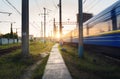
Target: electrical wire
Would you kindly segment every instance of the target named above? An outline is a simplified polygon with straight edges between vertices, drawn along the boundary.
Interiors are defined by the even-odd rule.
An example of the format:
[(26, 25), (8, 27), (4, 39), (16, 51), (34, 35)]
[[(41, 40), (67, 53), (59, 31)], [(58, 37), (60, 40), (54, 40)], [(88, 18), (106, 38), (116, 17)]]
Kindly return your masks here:
[[(11, 4), (8, 0), (5, 0), (9, 5), (17, 11), (17, 13), (21, 15), (20, 11), (18, 10), (17, 9), (13, 4), (12, 6), (12, 2)], [(31, 21), (30, 23), (31, 27), (32, 25), (37, 31), (38, 29)]]
[(17, 9), (14, 5), (11, 5), (13, 4), (9, 2), (11, 1), (5, 0), (10, 6), (16, 10), (16, 12), (19, 12), (17, 13), (21, 15), (20, 11), (18, 10)]
[[(6, 3), (6, 1), (2, 0), (4, 3), (5, 4), (10, 8), (12, 9), (9, 4)], [(5, 8), (4, 7), (4, 9), (5, 9)]]
[(93, 9), (94, 7), (95, 9), (96, 4), (99, 3), (101, 3), (99, 2), (103, 0), (99, 0), (97, 1), (90, 7), (89, 6), (89, 10), (88, 11)]
[(52, 0), (53, 5), (57, 10), (58, 6), (56, 5), (54, 0)]
[[(85, 10), (87, 8), (86, 12), (88, 12), (96, 7), (94, 6), (97, 6), (99, 2), (100, 3), (102, 0), (95, 0), (97, 1), (92, 1), (88, 4), (90, 5), (88, 5), (84, 8)], [(97, 5), (96, 5), (96, 4), (97, 4)]]
[(35, 25), (39, 27), (40, 28), (42, 28), (38, 25), (40, 24), (35, 23)]
[(85, 4), (87, 0), (84, 0), (83, 3), (84, 4)]
[(31, 26), (33, 26), (33, 28), (34, 28), (38, 31), (40, 31), (34, 24), (30, 22)]
[(41, 9), (40, 8), (37, 0), (34, 0), (37, 7), (40, 12), (41, 12)]

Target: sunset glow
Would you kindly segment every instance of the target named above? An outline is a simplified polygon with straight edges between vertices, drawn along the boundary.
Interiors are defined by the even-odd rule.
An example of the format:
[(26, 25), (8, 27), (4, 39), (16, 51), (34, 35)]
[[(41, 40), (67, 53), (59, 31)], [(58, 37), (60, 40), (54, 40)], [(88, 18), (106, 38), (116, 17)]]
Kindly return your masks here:
[(60, 34), (58, 32), (56, 35), (56, 38), (60, 38)]

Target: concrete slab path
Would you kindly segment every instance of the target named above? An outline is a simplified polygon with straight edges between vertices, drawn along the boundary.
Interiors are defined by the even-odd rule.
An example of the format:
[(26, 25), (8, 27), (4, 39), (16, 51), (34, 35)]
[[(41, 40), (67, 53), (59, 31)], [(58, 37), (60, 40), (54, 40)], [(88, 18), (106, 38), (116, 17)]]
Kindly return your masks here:
[(50, 55), (46, 66), (44, 74), (42, 79), (72, 79), (72, 78), (68, 70), (62, 57), (58, 49), (58, 44), (54, 45), (51, 52), (50, 51)]

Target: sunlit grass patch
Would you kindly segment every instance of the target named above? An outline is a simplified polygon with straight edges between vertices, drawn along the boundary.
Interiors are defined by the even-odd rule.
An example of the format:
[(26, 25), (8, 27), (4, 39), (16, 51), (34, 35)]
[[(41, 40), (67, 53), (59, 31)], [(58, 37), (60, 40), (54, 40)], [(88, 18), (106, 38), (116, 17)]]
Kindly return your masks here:
[(51, 49), (54, 44), (53, 42), (45, 42), (47, 43), (41, 42), (34, 42), (30, 43), (30, 53), (34, 55), (38, 55), (38, 54), (46, 52), (50, 52)]
[[(66, 49), (66, 51), (62, 51), (60, 50), (63, 57), (67, 66), (68, 66), (69, 71), (70, 69), (71, 74), (73, 77), (73, 79), (78, 79), (82, 78), (89, 79), (120, 79), (120, 67), (116, 64), (112, 64), (105, 61), (105, 59), (100, 57), (95, 54), (92, 54), (88, 52), (84, 52), (84, 57), (82, 59), (78, 57), (78, 50), (77, 48), (66, 45), (65, 45), (62, 47)], [(62, 48), (60, 47), (59, 47), (60, 49)]]
[(50, 56), (48, 56), (44, 58), (39, 66), (36, 68), (32, 77), (32, 79), (42, 79), (42, 77), (44, 73), (45, 67), (47, 63), (48, 57)]
[(45, 44), (40, 42), (34, 42), (30, 43), (30, 53), (28, 57), (23, 57), (22, 52), (21, 54), (21, 49), (16, 50), (8, 54), (4, 55), (0, 57), (0, 79), (20, 79), (20, 78), (26, 70), (26, 69), (32, 65), (37, 62), (37, 61), (42, 59), (39, 54), (41, 53), (50, 51), (52, 47), (54, 44), (54, 43), (49, 42)]
[(5, 55), (1, 57), (0, 58), (0, 79), (17, 79), (21, 76), (23, 71), (29, 66), (32, 64), (33, 64), (34, 60), (30, 57), (26, 58), (28, 59), (22, 57), (21, 54), (21, 50), (16, 50), (18, 51), (14, 51), (14, 52), (7, 55)]

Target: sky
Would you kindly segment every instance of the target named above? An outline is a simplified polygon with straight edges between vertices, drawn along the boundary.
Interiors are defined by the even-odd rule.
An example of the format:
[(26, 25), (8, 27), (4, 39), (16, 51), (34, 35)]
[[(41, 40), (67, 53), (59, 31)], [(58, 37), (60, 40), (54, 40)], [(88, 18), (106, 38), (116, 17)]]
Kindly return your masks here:
[[(47, 20), (46, 31), (47, 36), (51, 34), (51, 32), (53, 29), (53, 18), (55, 18), (57, 23), (58, 21), (59, 23), (59, 10), (58, 6), (59, 0), (29, 0), (29, 17), (30, 24), (29, 29), (30, 33), (28, 34), (36, 36), (37, 37), (41, 36), (41, 30), (40, 32), (41, 26), (41, 22), (43, 22), (43, 8), (44, 6), (47, 10)], [(14, 23), (13, 24), (13, 31), (16, 32), (16, 29), (17, 27), (18, 35), (21, 36), (21, 4), (22, 6), (21, 2), (22, 0), (0, 0), (0, 12), (8, 12), (13, 14), (9, 16), (7, 15), (9, 14), (4, 14), (0, 13), (0, 21), (10, 21), (8, 22), (1, 22), (0, 25), (0, 33), (5, 34), (10, 32), (10, 23), (12, 22), (16, 22)], [(83, 10), (84, 12), (93, 13), (91, 14), (97, 15), (97, 14), (105, 9), (117, 1), (119, 0), (82, 0), (86, 2), (83, 3)], [(78, 12), (78, 0), (62, 0), (62, 20), (63, 22), (67, 22), (69, 18), (70, 23), (71, 22), (76, 22), (76, 15)], [(77, 26), (75, 25), (63, 25), (63, 33), (65, 33), (75, 28)], [(18, 11), (15, 10), (12, 6), (7, 3), (7, 1), (9, 1)]]

